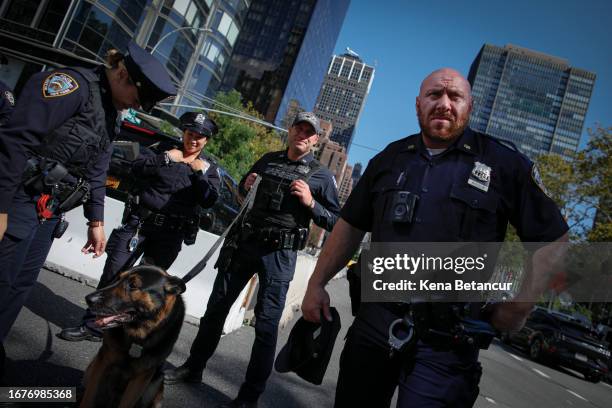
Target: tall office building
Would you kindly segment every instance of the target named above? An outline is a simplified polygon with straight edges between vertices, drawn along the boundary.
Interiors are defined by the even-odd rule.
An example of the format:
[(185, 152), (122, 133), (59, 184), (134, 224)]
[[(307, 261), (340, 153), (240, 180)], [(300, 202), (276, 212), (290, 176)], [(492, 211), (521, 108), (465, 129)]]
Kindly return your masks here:
[(539, 154), (551, 152), (565, 156), (577, 150), (594, 84), (596, 75), (591, 72), (569, 66), (568, 61), (542, 53), (511, 45), (500, 47), (485, 43), (471, 66), (468, 79), (472, 87), (474, 106), (469, 125), (474, 129), (513, 142), (523, 152), (532, 158)]
[(293, 118), (295, 112), (302, 110), (311, 110), (314, 105), (319, 87), (325, 73), (328, 58), (332, 53), (349, 4), (350, 0), (253, 0), (238, 39), (221, 87), (225, 91), (235, 89), (241, 93), (244, 99), (253, 103), (256, 110), (263, 114), (266, 120), (282, 125)]
[[(124, 52), (129, 41), (133, 39), (148, 50), (164, 63), (179, 89), (176, 103), (201, 105), (203, 96), (212, 96), (218, 89), (251, 0), (71, 0), (42, 1), (5, 0), (0, 2), (0, 51), (10, 59), (3, 79), (19, 93), (24, 82), (34, 73), (54, 66), (75, 65), (94, 66), (102, 62), (108, 49), (114, 48)], [(181, 108), (169, 108), (173, 113), (180, 114)]]
[(332, 122), (333, 128), (331, 139), (344, 146), (348, 153), (353, 138), (355, 129), (362, 111), (374, 77), (374, 67), (368, 65), (361, 60), (357, 54), (347, 48), (347, 52), (342, 55), (334, 55), (330, 63), (316, 102), (314, 111), (320, 118)]

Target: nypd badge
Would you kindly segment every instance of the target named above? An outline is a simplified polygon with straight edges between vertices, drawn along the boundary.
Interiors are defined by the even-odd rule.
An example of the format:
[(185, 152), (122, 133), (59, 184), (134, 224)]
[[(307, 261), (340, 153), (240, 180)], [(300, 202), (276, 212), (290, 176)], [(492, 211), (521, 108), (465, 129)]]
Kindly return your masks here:
[(202, 125), (205, 123), (206, 117), (202, 114), (200, 113), (199, 112), (194, 120), (194, 121), (199, 124)]
[(65, 73), (57, 72), (48, 76), (43, 83), (42, 88), (43, 98), (49, 98), (58, 97), (67, 95), (75, 91), (79, 88), (78, 82), (70, 75)]
[(475, 162), (471, 173), (468, 180), (468, 184), (473, 187), (484, 192), (487, 192), (489, 188), (491, 177), (491, 167), (483, 163), (479, 162)]
[(534, 182), (546, 196), (551, 197), (550, 193), (545, 186), (543, 182), (538, 168), (536, 164), (534, 164), (532, 168), (531, 175)]
[(300, 173), (305, 175), (309, 173), (310, 171), (310, 167), (306, 165), (299, 165), (296, 170)]
[(7, 100), (11, 106), (13, 106), (15, 105), (15, 101), (14, 96), (11, 92), (7, 90), (7, 91), (4, 92), (4, 96)]

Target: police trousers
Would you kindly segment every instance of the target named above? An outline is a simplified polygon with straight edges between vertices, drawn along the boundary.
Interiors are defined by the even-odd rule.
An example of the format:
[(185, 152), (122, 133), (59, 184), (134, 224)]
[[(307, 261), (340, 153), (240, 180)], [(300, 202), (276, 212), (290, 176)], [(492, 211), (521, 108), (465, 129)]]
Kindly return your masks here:
[(245, 378), (237, 397), (247, 401), (256, 401), (263, 392), (274, 362), (279, 322), (284, 308), (287, 290), (295, 269), (296, 252), (291, 250), (268, 251), (254, 243), (246, 243), (237, 248), (228, 267), (218, 272), (204, 315), (201, 319), (199, 329), (190, 351), (190, 355), (186, 363), (193, 371), (202, 371), (218, 345), (226, 318), (231, 307), (251, 277), (257, 272), (259, 279), (259, 286), (255, 311), (255, 338)]
[(53, 234), (59, 219), (55, 217), (39, 224), (35, 208), (35, 202), (20, 189), (16, 195), (8, 215), (8, 225), (7, 232), (0, 244), (0, 342), (4, 341), (16, 319), (37, 279), (40, 271), (48, 255), (54, 239)]
[(346, 342), (340, 358), (340, 369), (335, 398), (335, 408), (371, 407), (376, 408), (389, 407), (396, 387), (398, 387), (397, 408), (420, 407), (453, 407), (460, 408), (473, 406), (479, 393), (478, 386), (482, 370), (478, 360), (478, 349), (457, 351), (435, 349), (419, 340), (413, 350), (400, 354), (390, 355), (387, 343), (389, 324), (398, 317), (378, 304), (370, 303), (363, 303), (357, 316), (347, 335)]

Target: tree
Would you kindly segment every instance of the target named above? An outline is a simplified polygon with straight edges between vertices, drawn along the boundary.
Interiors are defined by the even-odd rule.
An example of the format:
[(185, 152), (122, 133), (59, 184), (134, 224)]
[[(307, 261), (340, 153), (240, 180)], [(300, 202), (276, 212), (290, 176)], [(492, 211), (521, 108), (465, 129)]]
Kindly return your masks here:
[[(235, 179), (240, 180), (248, 171), (254, 162), (267, 152), (282, 149), (283, 144), (280, 137), (273, 131), (262, 125), (242, 119), (212, 112), (208, 115), (216, 122), (219, 128), (219, 132), (207, 146), (207, 151), (217, 157), (220, 163)], [(234, 90), (227, 93), (219, 93), (216, 98), (217, 102), (262, 120), (261, 115), (254, 109), (252, 103), (243, 104), (241, 94)], [(217, 108), (222, 111), (227, 108)]]

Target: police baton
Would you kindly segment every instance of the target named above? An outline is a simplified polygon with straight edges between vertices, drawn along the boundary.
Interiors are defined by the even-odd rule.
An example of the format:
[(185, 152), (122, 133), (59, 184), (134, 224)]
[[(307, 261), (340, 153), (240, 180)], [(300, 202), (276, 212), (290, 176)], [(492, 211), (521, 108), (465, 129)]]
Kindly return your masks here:
[(237, 215), (234, 219), (214, 243), (205, 255), (182, 279), (184, 283), (188, 282), (200, 273), (205, 267), (209, 260), (224, 240), (236, 222), (243, 217), (250, 208), (255, 196), (261, 177), (258, 175), (255, 180), (244, 201)]

